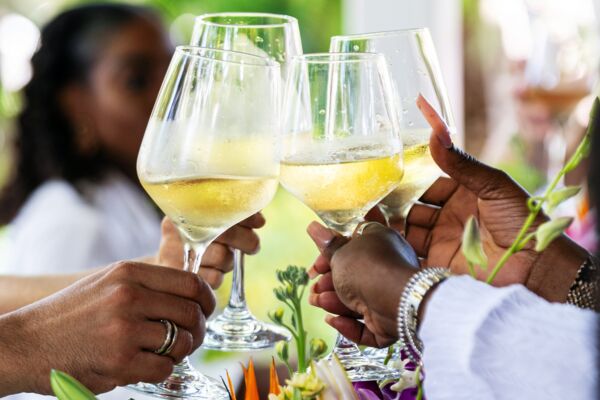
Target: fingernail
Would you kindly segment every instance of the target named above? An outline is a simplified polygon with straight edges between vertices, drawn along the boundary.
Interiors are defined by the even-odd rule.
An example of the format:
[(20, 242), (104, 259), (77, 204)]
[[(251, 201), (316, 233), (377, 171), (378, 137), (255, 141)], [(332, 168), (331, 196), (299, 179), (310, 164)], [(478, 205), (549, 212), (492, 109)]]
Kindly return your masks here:
[(452, 148), (453, 144), (450, 134), (448, 130), (442, 130), (437, 133), (436, 132), (436, 137), (445, 148), (448, 149)]
[(314, 221), (309, 224), (307, 231), (308, 233), (315, 242), (320, 249), (324, 249), (335, 236), (331, 231), (315, 221)]
[(319, 295), (315, 293), (310, 293), (308, 297), (308, 303), (313, 306), (318, 306), (318, 299)]
[(328, 314), (324, 318), (325, 322), (330, 325), (333, 325), (333, 321), (334, 317), (333, 316)]
[(314, 266), (314, 264), (308, 271), (308, 275), (310, 280), (312, 280), (318, 276), (319, 274), (316, 270)]

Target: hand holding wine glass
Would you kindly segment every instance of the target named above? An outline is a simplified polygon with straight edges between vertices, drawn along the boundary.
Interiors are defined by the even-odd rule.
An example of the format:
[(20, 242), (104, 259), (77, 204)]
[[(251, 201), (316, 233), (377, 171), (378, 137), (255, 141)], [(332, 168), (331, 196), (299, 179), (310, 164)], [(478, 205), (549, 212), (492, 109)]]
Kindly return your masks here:
[[(144, 189), (176, 226), (185, 244), (184, 269), (198, 274), (202, 257), (210, 243), (229, 228), (264, 208), (271, 200), (277, 190), (279, 169), (276, 136), (281, 126), (276, 111), (279, 107), (279, 67), (276, 62), (253, 55), (228, 51), (181, 46), (177, 48), (159, 94), (143, 140), (138, 159), (138, 174)], [(221, 384), (204, 376), (192, 368), (187, 359), (175, 366), (174, 372), (167, 380), (157, 385), (141, 383), (134, 388), (162, 397), (188, 397), (207, 399), (220, 399), (228, 396)]]
[[(254, 230), (264, 226), (265, 220), (261, 213), (257, 213), (230, 228), (214, 240), (208, 247), (203, 257), (199, 274), (213, 289), (217, 289), (222, 284), (225, 274), (232, 271), (233, 255), (233, 249), (240, 249), (249, 254), (254, 254), (259, 248), (260, 239)], [(168, 217), (164, 217), (161, 226), (162, 235), (158, 254), (155, 259), (157, 264), (177, 269), (183, 269), (184, 249), (184, 243), (178, 230)]]
[[(349, 236), (371, 208), (397, 186), (402, 177), (402, 144), (399, 136), (390, 80), (384, 58), (378, 54), (365, 54), (329, 53), (299, 56), (292, 59), (285, 97), (281, 171), (280, 181), (284, 188), (317, 213), (327, 226), (345, 236)], [(337, 341), (334, 351), (344, 366), (352, 381), (383, 379), (396, 376), (398, 372), (366, 359), (355, 344), (340, 336)]]

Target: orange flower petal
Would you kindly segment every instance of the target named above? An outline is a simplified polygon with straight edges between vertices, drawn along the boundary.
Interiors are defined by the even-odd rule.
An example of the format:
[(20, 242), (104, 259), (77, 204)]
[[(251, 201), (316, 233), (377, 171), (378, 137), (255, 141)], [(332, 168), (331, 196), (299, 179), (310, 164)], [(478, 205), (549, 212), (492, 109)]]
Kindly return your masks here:
[(226, 373), (227, 381), (232, 400), (237, 400), (233, 384), (230, 376), (227, 370)]
[(257, 384), (256, 379), (255, 370), (252, 358), (250, 358), (249, 364), (247, 370), (244, 371), (245, 373), (246, 388), (245, 393), (245, 400), (259, 400), (259, 396)]
[(272, 360), (270, 367), (270, 373), (269, 390), (269, 394), (279, 395), (281, 391), (280, 386), (280, 384), (277, 372), (275, 362), (273, 357)]

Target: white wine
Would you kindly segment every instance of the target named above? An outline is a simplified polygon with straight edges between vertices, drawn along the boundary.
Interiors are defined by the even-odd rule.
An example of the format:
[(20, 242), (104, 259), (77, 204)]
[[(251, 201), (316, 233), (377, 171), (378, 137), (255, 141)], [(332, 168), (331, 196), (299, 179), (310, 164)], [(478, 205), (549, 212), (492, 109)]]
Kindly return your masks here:
[(317, 163), (286, 161), (281, 164), (280, 182), (291, 193), (318, 214), (328, 226), (344, 234), (349, 234), (360, 221), (366, 212), (394, 188), (400, 181), (403, 175), (402, 158), (401, 154), (396, 154), (389, 156), (328, 163), (318, 162)]
[(169, 180), (161, 182), (142, 182), (143, 186), (153, 200), (161, 209), (179, 228), (184, 235), (191, 241), (200, 242), (213, 239), (225, 230), (230, 227), (264, 208), (272, 199), (276, 191), (278, 183), (276, 178), (270, 177), (216, 176), (218, 177), (189, 178), (178, 180)]
[(429, 142), (427, 142), (404, 148), (404, 176), (400, 184), (388, 195), (381, 202), (384, 213), (389, 217), (405, 217), (410, 207), (414, 204), (442, 173), (442, 172), (432, 158), (429, 147)]

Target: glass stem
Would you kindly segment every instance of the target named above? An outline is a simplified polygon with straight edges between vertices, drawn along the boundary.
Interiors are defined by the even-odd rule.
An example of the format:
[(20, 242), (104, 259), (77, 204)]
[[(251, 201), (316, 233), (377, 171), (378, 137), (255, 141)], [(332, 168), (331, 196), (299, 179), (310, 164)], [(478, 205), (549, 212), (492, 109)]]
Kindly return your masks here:
[(244, 253), (238, 249), (234, 249), (234, 263), (232, 281), (232, 287), (227, 308), (236, 310), (237, 311), (247, 311), (244, 286)]

